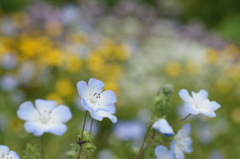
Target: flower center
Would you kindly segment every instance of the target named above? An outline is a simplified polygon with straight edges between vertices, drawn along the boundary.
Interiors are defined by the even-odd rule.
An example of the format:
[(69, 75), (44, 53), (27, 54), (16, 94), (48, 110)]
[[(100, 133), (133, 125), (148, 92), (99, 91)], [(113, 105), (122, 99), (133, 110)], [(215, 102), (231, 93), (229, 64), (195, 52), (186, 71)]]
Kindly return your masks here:
[(100, 99), (100, 94), (96, 93), (95, 93), (89, 98), (91, 99), (89, 99), (91, 103), (96, 104), (97, 104), (99, 99)]
[(42, 111), (44, 112), (39, 113), (39, 120), (40, 120), (42, 124), (47, 124), (48, 123), (50, 119), (50, 115), (52, 111), (50, 110), (51, 111), (47, 110)]

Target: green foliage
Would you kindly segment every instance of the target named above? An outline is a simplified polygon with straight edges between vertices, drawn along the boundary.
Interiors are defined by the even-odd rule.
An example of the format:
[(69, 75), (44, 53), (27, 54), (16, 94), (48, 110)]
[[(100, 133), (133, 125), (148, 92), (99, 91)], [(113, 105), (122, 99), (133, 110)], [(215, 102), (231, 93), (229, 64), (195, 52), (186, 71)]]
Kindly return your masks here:
[(171, 85), (167, 84), (166, 84), (162, 86), (159, 91), (157, 95), (153, 100), (152, 105), (152, 109), (153, 119), (155, 119), (162, 118), (168, 114), (170, 99), (171, 96), (173, 92), (173, 89)]
[(41, 159), (41, 154), (39, 153), (39, 149), (37, 148), (37, 144), (32, 145), (28, 143), (25, 150), (24, 151), (24, 155), (23, 159)]
[[(84, 134), (82, 138), (80, 133), (79, 135), (78, 133), (77, 137), (81, 140), (78, 141), (81, 141), (83, 145), (83, 149), (82, 151), (83, 155), (87, 156), (91, 154), (96, 150), (96, 146), (93, 144), (94, 138), (94, 133), (89, 134), (91, 133), (84, 131)], [(72, 149), (68, 151), (67, 150), (66, 155), (71, 158), (76, 158), (79, 150), (80, 144), (79, 145), (76, 141), (76, 143), (72, 143), (70, 144), (71, 148)]]

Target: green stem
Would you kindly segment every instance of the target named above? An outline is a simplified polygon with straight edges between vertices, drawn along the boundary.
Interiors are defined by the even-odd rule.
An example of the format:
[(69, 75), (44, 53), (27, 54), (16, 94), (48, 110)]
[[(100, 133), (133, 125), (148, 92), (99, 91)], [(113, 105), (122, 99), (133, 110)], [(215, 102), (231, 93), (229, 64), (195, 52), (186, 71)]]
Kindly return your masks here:
[(153, 125), (149, 125), (149, 126), (145, 135), (141, 146), (139, 151), (141, 151), (143, 149), (145, 141), (146, 141), (147, 137), (148, 134), (152, 126)]
[(41, 151), (42, 159), (44, 159), (44, 141), (43, 134), (40, 138), (41, 146)]
[[(84, 118), (83, 126), (81, 136), (78, 141), (81, 142), (82, 142), (82, 140), (84, 136), (84, 132), (86, 123), (86, 119), (87, 117), (88, 111), (86, 111)], [(83, 144), (79, 144), (80, 147), (79, 150), (78, 154), (77, 159), (80, 159), (82, 150), (83, 148)]]
[(91, 120), (90, 129), (90, 135), (92, 132), (93, 123), (94, 119)]
[(174, 124), (173, 125), (172, 127), (175, 127), (184, 121), (192, 115), (190, 114), (189, 113), (186, 117), (180, 120)]

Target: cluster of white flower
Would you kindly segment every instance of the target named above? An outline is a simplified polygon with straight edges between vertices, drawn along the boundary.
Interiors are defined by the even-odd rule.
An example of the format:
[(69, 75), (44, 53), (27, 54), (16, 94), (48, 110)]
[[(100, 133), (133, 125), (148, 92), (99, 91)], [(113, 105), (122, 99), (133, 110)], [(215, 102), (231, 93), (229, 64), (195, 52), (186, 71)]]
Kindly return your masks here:
[[(161, 145), (156, 147), (155, 149), (155, 153), (157, 157), (157, 159), (185, 159), (184, 153), (191, 153), (192, 151), (192, 140), (189, 136), (191, 132), (191, 125), (189, 124), (185, 124), (178, 132), (174, 137), (173, 141), (171, 143), (171, 147), (169, 151), (166, 147), (165, 147)], [(191, 97), (186, 89), (182, 89), (179, 93), (180, 97), (184, 100), (185, 104), (185, 110), (190, 114), (196, 115), (198, 114), (202, 114), (211, 117), (215, 117), (216, 115), (214, 111), (221, 107), (220, 106), (217, 102), (208, 100), (208, 93), (204, 90), (200, 90), (198, 93), (192, 92), (192, 97)], [(171, 136), (175, 134), (172, 128), (168, 123), (166, 119), (160, 119), (154, 123), (152, 127), (157, 131), (167, 136)]]

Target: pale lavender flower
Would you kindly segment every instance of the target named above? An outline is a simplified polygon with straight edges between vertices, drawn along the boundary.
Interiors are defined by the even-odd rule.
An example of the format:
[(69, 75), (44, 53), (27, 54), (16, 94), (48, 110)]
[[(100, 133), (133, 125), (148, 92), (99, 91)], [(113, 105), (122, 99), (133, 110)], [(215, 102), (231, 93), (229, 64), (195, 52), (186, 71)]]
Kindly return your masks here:
[(78, 92), (81, 97), (81, 103), (85, 110), (89, 111), (89, 112), (93, 119), (101, 121), (105, 117), (109, 118), (113, 123), (117, 123), (117, 117), (113, 115), (116, 111), (116, 109), (114, 103), (118, 101), (114, 92), (110, 90), (103, 91), (104, 85), (104, 83), (99, 80), (92, 78), (90, 78), (88, 84), (84, 81), (77, 82), (77, 86)]
[(192, 144), (192, 140), (189, 136), (191, 132), (190, 127), (191, 129), (191, 125), (189, 124), (187, 124), (183, 126), (182, 129), (179, 130), (177, 134), (174, 138), (174, 139), (171, 144), (171, 150), (173, 151), (176, 158), (177, 159), (185, 159), (184, 153), (191, 153), (192, 151), (192, 147), (191, 149)]
[(48, 100), (38, 99), (35, 101), (36, 109), (33, 104), (33, 103), (28, 101), (21, 104), (19, 110), (18, 108), (17, 114), (19, 118), (26, 121), (24, 125), (25, 128), (27, 132), (31, 133), (36, 136), (40, 136), (47, 132), (56, 135), (60, 136), (64, 134), (67, 130), (67, 126), (63, 123), (65, 123), (72, 118), (72, 115), (70, 110), (67, 106), (63, 105), (58, 106), (57, 107), (56, 102)]

